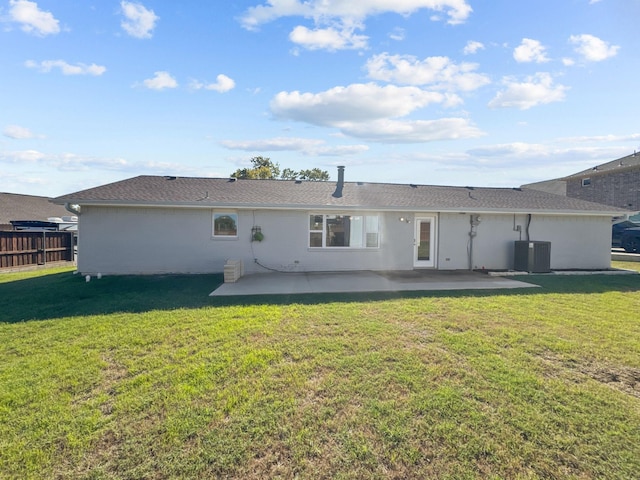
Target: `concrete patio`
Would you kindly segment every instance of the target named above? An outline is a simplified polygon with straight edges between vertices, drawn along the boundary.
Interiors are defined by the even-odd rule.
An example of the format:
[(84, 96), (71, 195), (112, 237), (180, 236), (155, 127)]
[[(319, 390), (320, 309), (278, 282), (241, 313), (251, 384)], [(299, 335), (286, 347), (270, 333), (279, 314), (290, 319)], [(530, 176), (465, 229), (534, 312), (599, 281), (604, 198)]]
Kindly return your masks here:
[(223, 284), (211, 293), (210, 296), (226, 296), (330, 293), (423, 291), (534, 288), (538, 286), (509, 278), (492, 276), (478, 272), (462, 271), (390, 271), (384, 272), (361, 271), (357, 272), (337, 272), (287, 273), (274, 272), (245, 275), (236, 282)]

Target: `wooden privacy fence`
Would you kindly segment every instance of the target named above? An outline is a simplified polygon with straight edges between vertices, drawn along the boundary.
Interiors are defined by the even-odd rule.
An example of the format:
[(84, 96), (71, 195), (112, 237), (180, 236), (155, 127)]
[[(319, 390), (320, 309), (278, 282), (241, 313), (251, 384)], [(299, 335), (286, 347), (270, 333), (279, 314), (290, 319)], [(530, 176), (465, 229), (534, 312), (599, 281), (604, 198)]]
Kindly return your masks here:
[(74, 242), (73, 233), (69, 232), (33, 231), (0, 231), (0, 268), (10, 268), (35, 265), (44, 265), (48, 263), (74, 261)]

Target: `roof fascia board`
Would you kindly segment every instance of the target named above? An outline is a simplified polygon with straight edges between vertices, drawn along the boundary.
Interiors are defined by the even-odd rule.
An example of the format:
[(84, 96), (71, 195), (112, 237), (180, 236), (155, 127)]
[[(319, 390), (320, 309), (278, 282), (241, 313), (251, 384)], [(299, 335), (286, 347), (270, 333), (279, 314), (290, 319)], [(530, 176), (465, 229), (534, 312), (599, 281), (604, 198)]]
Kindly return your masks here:
[(358, 211), (423, 213), (427, 212), (450, 213), (499, 214), (532, 214), (565, 216), (569, 215), (580, 216), (598, 216), (607, 217), (634, 213), (623, 209), (617, 210), (603, 210), (591, 211), (570, 210), (526, 209), (520, 208), (510, 209), (500, 208), (494, 209), (482, 207), (478, 208), (433, 208), (427, 207), (378, 206), (330, 205), (291, 205), (220, 203), (215, 204), (158, 202), (154, 203), (143, 202), (137, 203), (122, 201), (80, 201), (68, 200), (63, 203), (77, 204), (83, 206), (142, 208), (167, 208), (190, 209), (226, 209), (267, 210), (333, 211)]

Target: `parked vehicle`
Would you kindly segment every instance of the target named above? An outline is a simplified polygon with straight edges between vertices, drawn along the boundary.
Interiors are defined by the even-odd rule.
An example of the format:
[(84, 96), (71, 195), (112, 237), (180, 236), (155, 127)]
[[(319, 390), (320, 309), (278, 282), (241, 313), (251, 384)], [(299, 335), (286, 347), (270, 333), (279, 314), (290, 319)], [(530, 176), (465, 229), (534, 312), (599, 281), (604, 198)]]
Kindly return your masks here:
[(621, 239), (621, 244), (625, 251), (629, 253), (640, 253), (640, 225), (639, 227), (629, 228), (623, 231)]
[(612, 227), (612, 247), (623, 247), (622, 240), (623, 235), (626, 230), (636, 228), (640, 228), (640, 224), (626, 220), (621, 222), (613, 224)]

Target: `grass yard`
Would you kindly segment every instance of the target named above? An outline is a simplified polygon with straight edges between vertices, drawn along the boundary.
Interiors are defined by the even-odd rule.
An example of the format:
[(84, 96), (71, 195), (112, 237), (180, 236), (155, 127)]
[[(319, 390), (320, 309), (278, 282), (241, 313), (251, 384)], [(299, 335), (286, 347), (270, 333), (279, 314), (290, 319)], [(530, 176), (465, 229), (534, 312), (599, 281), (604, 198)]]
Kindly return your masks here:
[[(528, 276), (525, 280), (543, 288), (511, 291), (292, 296), (216, 299), (206, 296), (221, 280), (221, 276), (107, 277), (87, 283), (67, 269), (0, 275), (0, 478), (131, 478), (286, 478), (407, 478), (638, 479), (640, 468), (640, 276)], [(616, 263), (617, 267), (638, 269), (640, 265)]]

